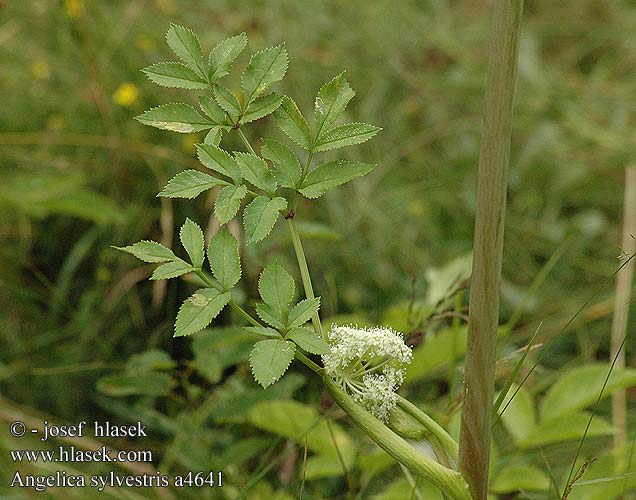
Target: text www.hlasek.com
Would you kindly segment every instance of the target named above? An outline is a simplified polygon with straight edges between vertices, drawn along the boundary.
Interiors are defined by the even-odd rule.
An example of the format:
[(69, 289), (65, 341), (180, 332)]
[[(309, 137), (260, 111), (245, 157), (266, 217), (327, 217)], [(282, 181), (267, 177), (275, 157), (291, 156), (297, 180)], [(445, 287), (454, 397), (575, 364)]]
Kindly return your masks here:
[[(222, 471), (187, 471), (172, 478), (158, 471), (152, 472), (153, 467), (147, 469), (138, 467), (134, 470), (141, 472), (134, 475), (117, 473), (113, 470), (105, 474), (86, 475), (80, 472), (61, 470), (47, 470), (48, 474), (28, 474), (16, 470), (9, 484), (10, 488), (32, 488), (39, 493), (51, 488), (84, 488), (89, 487), (101, 492), (108, 488), (147, 488), (222, 487)], [(125, 463), (153, 462), (152, 451), (145, 449), (115, 451), (104, 445), (91, 450), (81, 449), (71, 445), (48, 450), (28, 449), (9, 449), (12, 463), (84, 463), (88, 462)], [(44, 420), (41, 428), (35, 427), (29, 429), (24, 422), (14, 420), (9, 427), (10, 434), (18, 440), (28, 433), (43, 434), (40, 441), (44, 442), (52, 438), (82, 438), (85, 433), (97, 437), (119, 438), (124, 437), (146, 438), (146, 427), (140, 420), (133, 425), (116, 426), (108, 422), (95, 422), (91, 425), (85, 421), (70, 425), (54, 425)]]
[(26, 462), (30, 463), (45, 462), (152, 462), (152, 452), (148, 450), (123, 450), (115, 453), (110, 449), (104, 446), (96, 450), (79, 450), (72, 446), (66, 448), (61, 446), (56, 450), (11, 450), (10, 454), (13, 462)]

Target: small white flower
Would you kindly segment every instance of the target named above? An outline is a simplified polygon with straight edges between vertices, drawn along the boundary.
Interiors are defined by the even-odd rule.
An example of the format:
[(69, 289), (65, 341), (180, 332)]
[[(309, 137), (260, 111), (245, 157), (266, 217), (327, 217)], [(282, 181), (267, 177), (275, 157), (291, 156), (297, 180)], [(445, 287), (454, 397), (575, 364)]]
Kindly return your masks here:
[(322, 356), (325, 371), (336, 380), (356, 401), (381, 420), (386, 421), (397, 400), (395, 392), (404, 381), (404, 365), (410, 363), (412, 356), (411, 348), (405, 344), (402, 334), (386, 327), (360, 328), (349, 326), (335, 326), (329, 333), (330, 352)]

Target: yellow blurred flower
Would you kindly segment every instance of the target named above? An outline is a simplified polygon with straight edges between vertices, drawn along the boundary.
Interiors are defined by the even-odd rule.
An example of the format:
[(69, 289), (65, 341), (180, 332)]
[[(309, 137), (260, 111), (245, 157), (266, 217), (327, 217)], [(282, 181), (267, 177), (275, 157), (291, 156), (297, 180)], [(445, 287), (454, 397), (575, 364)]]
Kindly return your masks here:
[(426, 213), (426, 206), (421, 200), (415, 200), (408, 204), (407, 208), (407, 212), (412, 216), (420, 216)]
[(97, 269), (96, 276), (97, 280), (101, 282), (107, 282), (111, 280), (112, 274), (110, 270), (108, 268), (104, 267), (100, 267)]
[(64, 119), (62, 115), (58, 114), (53, 114), (47, 118), (46, 129), (53, 131), (57, 131), (61, 130), (64, 126)]
[(137, 48), (145, 52), (150, 52), (155, 48), (155, 44), (153, 40), (149, 37), (145, 35), (141, 35), (136, 38), (134, 42)]
[(188, 154), (193, 154), (196, 150), (195, 144), (201, 142), (197, 134), (188, 134), (183, 137), (181, 142), (181, 146), (183, 151)]
[(156, 3), (158, 7), (163, 13), (168, 14), (174, 14), (177, 10), (177, 8), (175, 4), (172, 0), (156, 0)]
[(419, 99), (413, 98), (408, 98), (403, 101), (402, 106), (404, 114), (408, 117), (412, 117), (421, 111), (421, 103)]
[(84, 4), (83, 0), (64, 0), (64, 6), (67, 12), (68, 16), (72, 18), (76, 18), (80, 16), (83, 12), (84, 8)]
[(129, 82), (125, 82), (118, 87), (113, 95), (113, 101), (117, 104), (123, 107), (129, 107), (133, 105), (137, 100), (139, 96), (139, 91), (137, 87), (133, 84)]
[(45, 80), (49, 78), (51, 74), (51, 70), (50, 66), (46, 61), (42, 60), (35, 60), (31, 65), (31, 72), (33, 76), (37, 79), (41, 80)]

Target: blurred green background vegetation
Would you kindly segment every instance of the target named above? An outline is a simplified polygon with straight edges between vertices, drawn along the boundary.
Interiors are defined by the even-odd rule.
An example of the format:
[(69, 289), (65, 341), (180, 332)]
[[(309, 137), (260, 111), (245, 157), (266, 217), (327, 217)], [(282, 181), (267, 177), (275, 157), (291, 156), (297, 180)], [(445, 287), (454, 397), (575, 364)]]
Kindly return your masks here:
[[(151, 447), (162, 472), (223, 469), (227, 487), (212, 491), (184, 488), (171, 498), (297, 499), (303, 476), (303, 446), (292, 428), (313, 421), (303, 498), (442, 498), (423, 483), (416, 492), (403, 472), (346, 422), (302, 369), (264, 392), (254, 384), (245, 361), (252, 340), (229, 326), (233, 320), (227, 312), (210, 331), (189, 339), (172, 339), (172, 323), (180, 304), (193, 290), (188, 281), (147, 282), (151, 269), (109, 247), (147, 239), (178, 245), (177, 229), (188, 216), (212, 231), (211, 196), (193, 202), (154, 197), (172, 175), (197, 164), (194, 147), (204, 136), (171, 134), (142, 126), (131, 118), (153, 106), (172, 101), (192, 102), (188, 92), (155, 87), (139, 70), (153, 63), (172, 59), (163, 37), (171, 21), (192, 27), (207, 50), (223, 38), (246, 30), (250, 52), (285, 41), (290, 54), (290, 69), (277, 90), (291, 96), (309, 113), (318, 86), (345, 69), (356, 94), (347, 116), (384, 127), (378, 138), (348, 151), (349, 158), (379, 163), (373, 174), (334, 191), (304, 210), (300, 223), (324, 316), (340, 322), (388, 323), (421, 342), (407, 386), (410, 397), (456, 428), (461, 371), (461, 344), (467, 295), (461, 289), (449, 307), (434, 307), (456, 278), (469, 269), (488, 37), (490, 3), (486, 0), (317, 1), (127, 0), (8, 1), (0, 2), (0, 316), (0, 416), (23, 414), (67, 423), (82, 420), (147, 421), (154, 436), (145, 442), (114, 441), (114, 447)], [(624, 168), (635, 160), (636, 4), (633, 0), (526, 0), (512, 143), (502, 295), (502, 358), (524, 346), (541, 321), (540, 340), (549, 341), (601, 283), (620, 266)], [(567, 399), (577, 386), (564, 384), (562, 375), (582, 364), (608, 361), (613, 285), (603, 290), (547, 355), (514, 406), (518, 414), (497, 428), (492, 489), (503, 498), (550, 498), (551, 473), (559, 480), (570, 466), (581, 432), (532, 442), (558, 425), (534, 414), (537, 402)], [(276, 257), (294, 267), (287, 234), (277, 228), (272, 239), (245, 252), (245, 303), (256, 296), (256, 280), (263, 263)], [(584, 455), (600, 458), (583, 479), (612, 476), (608, 400), (602, 401), (593, 439), (585, 440)], [(616, 481), (573, 488), (572, 498), (595, 500), (615, 498)], [(2, 466), (0, 492), (30, 499), (29, 491), (4, 490), (16, 469), (42, 474), (41, 465)], [(113, 489), (99, 498), (159, 498), (152, 490)], [(252, 139), (278, 133), (269, 117), (246, 130)], [(2, 428), (0, 434), (1, 463), (18, 444)], [(93, 498), (90, 491), (57, 490), (46, 493), (52, 498)], [(564, 430), (596, 399), (575, 403), (576, 416), (561, 411)], [(544, 397), (547, 388), (560, 379), (565, 392)], [(330, 421), (343, 450), (336, 450), (325, 422)], [(515, 362), (497, 365), (502, 382)], [(336, 451), (343, 453), (348, 472), (344, 474)], [(631, 341), (627, 359), (635, 357)]]

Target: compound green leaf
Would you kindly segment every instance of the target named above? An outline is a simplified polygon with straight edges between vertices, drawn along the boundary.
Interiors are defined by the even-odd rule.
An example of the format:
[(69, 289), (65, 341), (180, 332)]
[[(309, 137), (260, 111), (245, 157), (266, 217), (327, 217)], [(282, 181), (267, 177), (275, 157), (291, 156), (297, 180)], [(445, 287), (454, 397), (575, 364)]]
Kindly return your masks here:
[(274, 338), (280, 338), (280, 335), (277, 330), (267, 327), (259, 327), (250, 326), (242, 328), (248, 332), (253, 333), (264, 336)]
[(287, 334), (286, 338), (292, 341), (302, 349), (310, 353), (320, 355), (328, 353), (330, 349), (328, 344), (313, 330), (306, 328), (294, 328)]
[(215, 125), (213, 122), (199, 114), (195, 108), (187, 104), (181, 103), (170, 103), (153, 108), (134, 118), (144, 124), (152, 126), (160, 129), (172, 131), (180, 133), (191, 133), (209, 129)]
[(197, 144), (197, 155), (202, 164), (206, 167), (230, 178), (238, 185), (242, 180), (241, 170), (234, 158), (228, 153), (217, 146), (210, 144)]
[(112, 397), (121, 397), (134, 395), (153, 396), (167, 396), (171, 394), (173, 390), (177, 385), (177, 381), (173, 377), (168, 374), (155, 371), (144, 372), (131, 374), (125, 372), (100, 378), (96, 385), (96, 389), (100, 392)]
[(193, 89), (204, 89), (208, 87), (208, 82), (196, 72), (189, 67), (181, 63), (175, 62), (165, 62), (152, 65), (142, 70), (150, 80), (163, 87)]
[(183, 246), (190, 257), (192, 265), (196, 268), (201, 268), (204, 260), (204, 236), (202, 231), (198, 225), (187, 217), (185, 222), (180, 229), (180, 239)]
[(157, 196), (173, 198), (186, 198), (190, 199), (194, 198), (204, 191), (212, 188), (218, 185), (228, 185), (225, 181), (218, 179), (207, 174), (196, 170), (190, 169), (179, 173), (172, 178), (164, 188)]
[[(253, 426), (293, 440), (301, 446), (307, 445), (308, 449), (316, 453), (317, 457), (326, 456), (338, 463), (342, 469), (341, 460), (349, 466), (353, 464), (356, 452), (356, 447), (354, 442), (339, 424), (320, 415), (315, 405), (299, 403), (298, 401), (278, 399), (267, 401), (260, 401), (248, 411), (248, 420)], [(406, 497), (393, 497), (402, 500), (408, 497), (408, 493)], [(428, 496), (425, 500), (431, 500)]]
[(312, 143), (312, 136), (307, 121), (302, 115), (296, 103), (290, 97), (285, 96), (282, 103), (274, 113), (275, 122), (279, 129), (285, 133), (292, 141), (305, 150), (310, 150)]
[(51, 215), (60, 215), (74, 217), (92, 222), (99, 225), (118, 225), (129, 219), (131, 214), (129, 209), (113, 199), (84, 185), (84, 175), (79, 172), (74, 173), (66, 172), (62, 173), (22, 172), (17, 171), (10, 175), (3, 174), (0, 183), (0, 202), (6, 211), (6, 203), (10, 204), (11, 208), (38, 219)]
[(132, 356), (127, 360), (125, 369), (128, 373), (133, 374), (144, 373), (157, 370), (173, 370), (177, 365), (177, 364), (166, 351), (158, 349), (151, 349)]
[[(563, 374), (549, 389), (541, 405), (541, 414), (543, 418), (553, 418), (580, 410), (594, 403), (598, 398), (610, 369), (610, 364), (603, 363), (577, 367)], [(603, 397), (607, 397), (615, 390), (636, 385), (636, 369), (615, 367), (603, 392)]]
[(250, 365), (255, 379), (264, 389), (276, 382), (286, 372), (294, 357), (295, 353), (295, 345), (291, 342), (280, 339), (266, 339), (256, 343), (250, 355)]
[(349, 123), (331, 129), (320, 135), (314, 150), (316, 152), (321, 152), (341, 148), (347, 146), (359, 144), (365, 142), (375, 136), (382, 128), (363, 123)]
[(517, 444), (520, 449), (526, 449), (542, 447), (565, 441), (579, 441), (587, 431), (587, 438), (610, 435), (614, 432), (612, 426), (606, 420), (596, 415), (588, 428), (590, 416), (588, 413), (582, 412), (558, 416), (541, 421), (527, 437)]
[(281, 104), (284, 98), (284, 96), (274, 93), (258, 98), (250, 102), (244, 114), (239, 121), (242, 124), (254, 121), (273, 113)]
[(375, 165), (368, 164), (357, 162), (352, 162), (345, 160), (338, 160), (320, 164), (307, 175), (300, 189), (301, 193), (308, 198), (317, 198), (323, 195), (329, 189), (343, 184), (355, 178), (365, 175), (375, 168)]
[[(514, 441), (517, 445), (529, 437), (535, 429), (536, 421), (536, 415), (535, 404), (529, 391), (523, 385), (520, 389), (517, 385), (512, 385), (499, 409), (507, 408), (501, 416), (502, 423)], [(510, 400), (516, 392), (514, 399)]]
[[(227, 382), (224, 382), (223, 386), (216, 389), (218, 398), (215, 397), (215, 404), (209, 413), (211, 420), (217, 422), (244, 422), (248, 411), (256, 404), (261, 401), (268, 401), (283, 398), (290, 398), (293, 393), (305, 384), (305, 377), (296, 372), (285, 377), (276, 384), (264, 392), (261, 387), (254, 384), (250, 387), (243, 378), (235, 377), (229, 377)], [(248, 348), (244, 358), (248, 359), (250, 351), (253, 347), (253, 342)], [(252, 500), (267, 500), (261, 496), (259, 499), (249, 499)], [(243, 336), (252, 339), (252, 336), (245, 335)]]
[(267, 89), (272, 84), (282, 79), (286, 72), (288, 64), (288, 56), (284, 43), (275, 47), (270, 47), (256, 53), (252, 56), (248, 65), (244, 71), (241, 78), (241, 83), (245, 96), (245, 102), (249, 103), (256, 97)]
[(238, 211), (242, 200), (247, 195), (247, 189), (245, 185), (238, 186), (232, 185), (224, 187), (220, 190), (214, 205), (214, 213), (221, 224), (225, 224), (235, 216)]
[(254, 199), (245, 209), (243, 213), (243, 221), (247, 239), (246, 243), (249, 244), (260, 241), (267, 237), (273, 228), (277, 219), (279, 212), (287, 207), (287, 201), (281, 197), (270, 199), (266, 197), (260, 196)]
[(491, 492), (500, 494), (511, 493), (522, 491), (544, 491), (550, 489), (550, 479), (542, 470), (534, 466), (527, 464), (519, 464), (517, 465), (508, 465), (502, 470), (498, 472), (491, 488)]
[(276, 180), (273, 175), (269, 170), (265, 161), (261, 158), (250, 153), (234, 152), (234, 156), (243, 177), (255, 186), (266, 191), (269, 195), (276, 190), (277, 184)]
[(211, 239), (207, 251), (211, 269), (214, 276), (226, 291), (235, 286), (241, 276), (241, 268), (238, 247), (238, 242), (234, 236), (223, 226)]
[(222, 137), (222, 132), (224, 130), (220, 127), (211, 128), (204, 139), (204, 144), (208, 144), (213, 145), (219, 147)]
[(326, 132), (331, 125), (344, 111), (348, 103), (353, 97), (355, 93), (349, 85), (343, 72), (334, 78), (320, 89), (315, 101), (315, 110), (316, 132), (317, 140), (320, 140), (322, 134)]
[[(464, 355), (466, 349), (467, 329), (465, 324), (455, 331), (451, 328), (443, 328), (437, 334), (428, 336), (420, 346), (416, 347), (413, 351), (413, 361), (406, 369), (405, 379), (409, 382), (420, 380), (446, 367), (448, 363)], [(405, 305), (403, 311), (400, 315), (400, 321), (404, 321), (404, 326), (407, 322), (402, 319), (408, 315), (408, 306)], [(423, 311), (431, 311), (423, 305), (421, 307)]]
[(306, 323), (313, 315), (317, 314), (320, 306), (320, 296), (312, 299), (305, 299), (298, 303), (290, 310), (288, 320), (288, 328), (292, 329), (295, 328), (300, 327)]
[(235, 95), (228, 89), (215, 83), (213, 90), (214, 97), (218, 105), (225, 111), (231, 115), (237, 117), (241, 114), (241, 107), (240, 103)]
[(113, 247), (115, 249), (129, 253), (141, 260), (148, 263), (153, 263), (170, 261), (178, 259), (172, 251), (158, 242), (143, 240), (130, 246), (122, 247)]
[(166, 39), (169, 46), (178, 57), (201, 77), (205, 79), (206, 75), (201, 47), (198, 39), (194, 32), (188, 28), (174, 24), (171, 24), (166, 36)]
[(281, 314), (285, 311), (291, 302), (294, 296), (295, 286), (294, 281), (290, 275), (282, 265), (277, 260), (263, 269), (258, 282), (259, 294), (264, 302), (270, 305), (273, 309)]
[(454, 297), (466, 281), (470, 279), (472, 271), (472, 251), (447, 260), (443, 265), (437, 268), (433, 267), (429, 267), (426, 271), (427, 291), (425, 300), (427, 305), (431, 307), (437, 307), (438, 304), (444, 304)]
[(185, 300), (178, 313), (175, 325), (174, 337), (191, 335), (207, 327), (211, 322), (221, 311), (230, 300), (231, 297), (229, 292), (219, 292), (218, 290), (210, 288), (204, 288), (197, 291), (189, 298)]
[(152, 280), (162, 280), (175, 278), (188, 273), (193, 272), (197, 269), (181, 259), (180, 259), (160, 265), (156, 268), (150, 278)]
[(272, 162), (273, 166), (272, 173), (281, 186), (294, 189), (299, 185), (302, 173), (302, 167), (298, 158), (286, 145), (274, 140), (264, 140), (264, 144), (261, 150), (261, 154), (266, 158)]
[(218, 43), (211, 52), (209, 58), (208, 72), (210, 82), (214, 82), (229, 73), (234, 62), (247, 45), (247, 34), (244, 32), (238, 35), (226, 39)]
[(281, 312), (273, 308), (268, 304), (258, 302), (255, 307), (257, 314), (259, 318), (276, 329), (280, 330), (284, 328), (283, 316)]
[(212, 97), (203, 95), (198, 98), (199, 105), (202, 111), (214, 122), (215, 126), (223, 127), (225, 130), (229, 130), (232, 127), (226, 121), (226, 113), (217, 103)]

